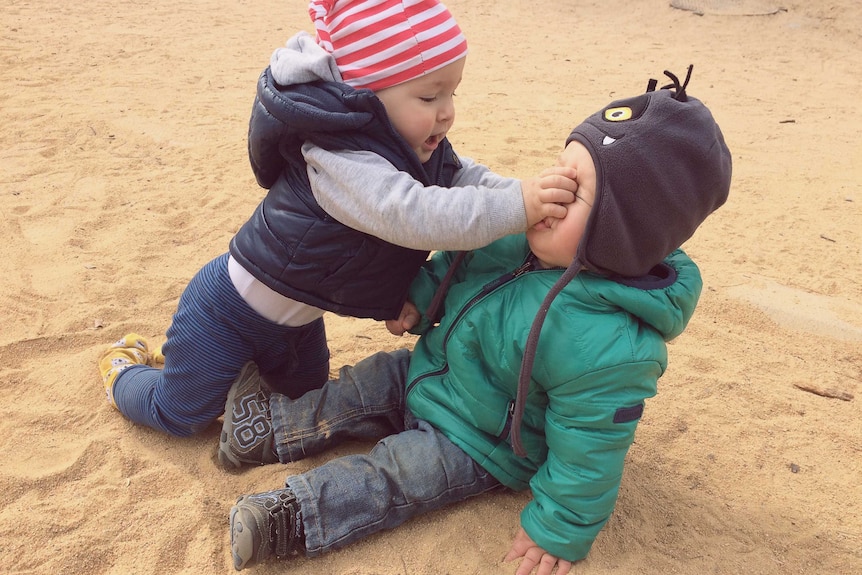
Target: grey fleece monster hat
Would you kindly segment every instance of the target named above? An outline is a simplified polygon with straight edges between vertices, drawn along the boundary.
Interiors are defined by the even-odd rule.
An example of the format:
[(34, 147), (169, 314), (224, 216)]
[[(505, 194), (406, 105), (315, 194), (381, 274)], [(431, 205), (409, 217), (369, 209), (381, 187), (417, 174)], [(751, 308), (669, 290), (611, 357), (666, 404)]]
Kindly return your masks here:
[(618, 280), (644, 276), (693, 235), (698, 226), (727, 199), (731, 178), (731, 156), (721, 132), (712, 115), (702, 102), (685, 94), (692, 69), (691, 65), (682, 85), (674, 74), (664, 72), (674, 82), (656, 91), (657, 81), (650, 80), (645, 94), (613, 102), (589, 117), (572, 131), (566, 143), (576, 140), (588, 148), (595, 165), (597, 178), (595, 199), (575, 259), (551, 289), (537, 312), (525, 346), (511, 430), (513, 451), (520, 456), (526, 455), (520, 440), (520, 426), (541, 326), (554, 298), (583, 268)]
[(699, 225), (727, 199), (731, 177), (731, 156), (720, 130), (709, 110), (698, 100), (685, 94), (685, 84), (680, 85), (675, 76), (666, 72), (674, 80), (673, 91), (665, 88), (628, 99), (616, 101), (589, 117), (572, 131), (566, 143), (576, 140), (588, 149), (595, 164), (597, 177), (596, 196), (578, 252), (578, 256), (585, 268), (610, 276), (641, 277), (690, 238)]

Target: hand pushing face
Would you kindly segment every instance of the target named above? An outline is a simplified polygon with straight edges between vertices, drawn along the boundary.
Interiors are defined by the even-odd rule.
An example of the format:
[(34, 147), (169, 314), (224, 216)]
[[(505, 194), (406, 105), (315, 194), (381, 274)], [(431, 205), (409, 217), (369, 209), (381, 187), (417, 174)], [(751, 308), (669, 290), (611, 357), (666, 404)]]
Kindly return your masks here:
[(567, 267), (574, 259), (588, 219), (596, 193), (596, 172), (594, 163), (589, 152), (583, 144), (573, 140), (558, 157), (558, 165), (562, 167), (574, 168), (577, 173), (576, 179), (578, 186), (575, 201), (568, 205), (565, 217), (560, 219), (548, 217), (529, 229), (526, 235), (531, 248), (543, 267)]

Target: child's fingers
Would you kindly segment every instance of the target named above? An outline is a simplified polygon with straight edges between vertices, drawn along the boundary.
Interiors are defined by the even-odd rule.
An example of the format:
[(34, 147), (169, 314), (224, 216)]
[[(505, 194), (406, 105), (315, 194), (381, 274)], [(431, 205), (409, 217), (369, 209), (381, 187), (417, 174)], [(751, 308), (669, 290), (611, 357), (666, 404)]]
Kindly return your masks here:
[(539, 177), (544, 177), (548, 176), (559, 175), (572, 180), (575, 180), (577, 176), (577, 171), (575, 168), (567, 166), (553, 166), (548, 168), (547, 168), (540, 172)]
[(555, 186), (543, 187), (540, 193), (540, 201), (547, 203), (552, 203), (567, 204), (575, 201), (577, 186), (572, 187)]
[(567, 204), (549, 203), (542, 204), (541, 213), (543, 218), (565, 219), (567, 212)]
[(579, 186), (576, 180), (564, 174), (556, 174), (550, 173), (540, 178), (540, 186), (545, 190), (557, 190), (563, 192), (563, 197), (568, 199), (559, 200), (565, 202), (574, 201), (574, 195), (577, 191)]
[(392, 335), (399, 336), (403, 335), (405, 330), (400, 319), (394, 320), (386, 320), (385, 325), (387, 329)]

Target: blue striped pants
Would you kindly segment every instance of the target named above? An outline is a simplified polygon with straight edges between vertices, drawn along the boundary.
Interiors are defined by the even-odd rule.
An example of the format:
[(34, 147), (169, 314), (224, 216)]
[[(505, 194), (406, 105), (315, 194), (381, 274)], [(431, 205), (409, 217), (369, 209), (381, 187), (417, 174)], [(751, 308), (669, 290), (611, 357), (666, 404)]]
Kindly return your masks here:
[(224, 254), (208, 263), (194, 276), (181, 297), (163, 348), (165, 359), (164, 369), (142, 366), (132, 366), (119, 375), (114, 386), (114, 399), (120, 411), (132, 421), (178, 436), (188, 436), (205, 428), (224, 413), (228, 391), (246, 362), (255, 360), (264, 379), (273, 390), (293, 398), (324, 385), (329, 375), (329, 351), (322, 317), (300, 328), (278, 325), (260, 316), (238, 294), (229, 277), (227, 267), (228, 255)]

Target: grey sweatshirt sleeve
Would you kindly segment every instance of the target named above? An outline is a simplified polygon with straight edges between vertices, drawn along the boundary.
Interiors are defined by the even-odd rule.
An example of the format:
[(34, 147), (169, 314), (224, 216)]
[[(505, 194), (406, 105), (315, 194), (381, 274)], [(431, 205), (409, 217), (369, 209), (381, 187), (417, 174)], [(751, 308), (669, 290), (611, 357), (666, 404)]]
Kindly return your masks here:
[(463, 250), (476, 249), (504, 236), (525, 231), (527, 227), (526, 214), (519, 180), (500, 176), (466, 158), (461, 158), (463, 168), (456, 175), (453, 187), (425, 186), (378, 155), (371, 152), (327, 151), (308, 143), (301, 148), (306, 161), (312, 190), (319, 205), (329, 214), (343, 224), (400, 246), (422, 250)]

